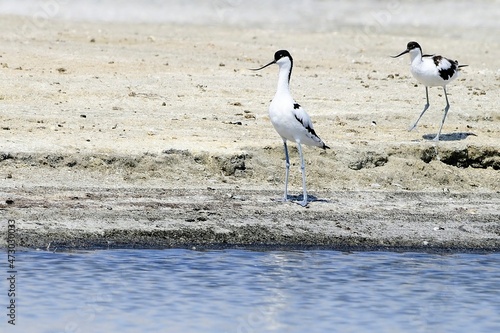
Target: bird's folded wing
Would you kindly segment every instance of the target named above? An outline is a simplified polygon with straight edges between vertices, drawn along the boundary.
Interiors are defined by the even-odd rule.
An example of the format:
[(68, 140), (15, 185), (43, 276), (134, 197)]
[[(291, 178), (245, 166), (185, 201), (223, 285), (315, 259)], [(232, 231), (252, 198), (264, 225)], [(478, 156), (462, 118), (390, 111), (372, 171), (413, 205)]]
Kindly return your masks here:
[[(302, 125), (308, 132), (315, 136), (317, 136), (313, 128), (313, 125), (311, 120), (309, 116), (305, 111), (299, 104), (295, 103), (294, 106), (293, 112), (295, 117)], [(297, 106), (299, 107), (294, 107)]]

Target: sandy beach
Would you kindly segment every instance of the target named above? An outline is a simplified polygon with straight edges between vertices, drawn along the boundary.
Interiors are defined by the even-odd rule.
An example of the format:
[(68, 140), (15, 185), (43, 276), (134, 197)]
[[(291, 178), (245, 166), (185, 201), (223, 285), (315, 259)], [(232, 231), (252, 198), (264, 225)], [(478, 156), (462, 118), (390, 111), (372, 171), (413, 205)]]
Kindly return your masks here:
[[(240, 246), (484, 250), (500, 250), (500, 57), (500, 43), (486, 38), (483, 29), (458, 28), (446, 36), (420, 32), (415, 27), (379, 31), (374, 38), (359, 38), (363, 27), (345, 26), (326, 32), (295, 31), (198, 25), (49, 21), (38, 29), (21, 30), (27, 18), (5, 15), (1, 16), (0, 83), (0, 228), (6, 231), (8, 220), (15, 220), (19, 247), (42, 248)], [(268, 63), (277, 49), (288, 49), (294, 58), (291, 92), (312, 117), (316, 131), (331, 149), (304, 148), (309, 195), (315, 200), (305, 209), (294, 203), (277, 202), (283, 191), (284, 161), (282, 141), (271, 125), (266, 111), (276, 89), (277, 66), (256, 73), (249, 70)], [(427, 53), (439, 53), (469, 65), (447, 89), (451, 108), (443, 128), (444, 140), (437, 143), (429, 140), (438, 131), (445, 103), (442, 88), (429, 88), (430, 107), (415, 131), (407, 131), (425, 105), (425, 89), (410, 75), (408, 57), (393, 59), (388, 56), (400, 53), (411, 39), (416, 39)], [(291, 143), (290, 195), (302, 193), (297, 151)]]

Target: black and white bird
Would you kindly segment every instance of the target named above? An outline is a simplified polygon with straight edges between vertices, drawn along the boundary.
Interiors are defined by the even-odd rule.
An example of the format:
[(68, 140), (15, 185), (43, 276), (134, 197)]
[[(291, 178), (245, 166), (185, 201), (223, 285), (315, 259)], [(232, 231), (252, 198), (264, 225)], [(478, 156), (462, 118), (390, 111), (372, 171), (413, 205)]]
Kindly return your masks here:
[(290, 165), (287, 144), (287, 140), (296, 142), (300, 158), (301, 166), (303, 189), (303, 199), (299, 204), (305, 207), (308, 203), (308, 199), (306, 187), (306, 180), (305, 167), (301, 144), (319, 147), (325, 149), (329, 148), (319, 137), (314, 130), (312, 122), (309, 116), (303, 108), (292, 98), (289, 86), (293, 64), (293, 59), (289, 52), (285, 50), (280, 50), (275, 53), (273, 61), (266, 65), (252, 70), (260, 70), (274, 64), (279, 65), (279, 73), (277, 89), (276, 93), (269, 107), (269, 113), (271, 121), (275, 129), (282, 138), (284, 145), (286, 165), (285, 186), (283, 201), (288, 201), (288, 182)]
[(414, 129), (423, 115), (429, 107), (428, 87), (439, 86), (443, 87), (446, 102), (446, 106), (444, 110), (444, 114), (439, 131), (433, 141), (439, 141), (440, 136), (448, 111), (450, 107), (447, 96), (446, 85), (454, 80), (458, 77), (459, 69), (468, 65), (459, 65), (458, 62), (438, 55), (423, 55), (421, 47), (416, 41), (412, 41), (407, 44), (407, 49), (399, 54), (391, 57), (396, 58), (409, 52), (411, 63), (410, 71), (415, 79), (416, 79), (425, 86), (427, 103), (417, 120), (409, 129), (409, 131)]

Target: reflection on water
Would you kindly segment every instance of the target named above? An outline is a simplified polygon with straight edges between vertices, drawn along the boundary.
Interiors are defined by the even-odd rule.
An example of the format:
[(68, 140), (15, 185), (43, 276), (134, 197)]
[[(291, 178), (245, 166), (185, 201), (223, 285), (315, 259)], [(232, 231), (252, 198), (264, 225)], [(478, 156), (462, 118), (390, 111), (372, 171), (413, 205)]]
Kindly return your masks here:
[[(447, 255), (416, 253), (361, 252), (345, 253), (334, 251), (275, 251), (221, 250), (199, 251), (171, 249), (167, 250), (110, 250), (70, 253), (56, 253), (37, 251), (19, 253), (18, 263), (18, 315), (16, 327), (8, 327), (8, 332), (226, 332), (484, 332), (500, 331), (500, 254), (459, 254)], [(5, 318), (0, 327), (7, 327)]]

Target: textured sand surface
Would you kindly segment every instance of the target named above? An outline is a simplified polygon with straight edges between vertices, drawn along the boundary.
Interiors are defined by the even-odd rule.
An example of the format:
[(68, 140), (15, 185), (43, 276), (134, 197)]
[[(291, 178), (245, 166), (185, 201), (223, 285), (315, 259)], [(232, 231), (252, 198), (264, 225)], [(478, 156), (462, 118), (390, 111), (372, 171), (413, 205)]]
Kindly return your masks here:
[[(466, 37), (448, 38), (418, 34), (412, 29), (380, 33), (373, 42), (361, 43), (358, 29), (349, 26), (334, 32), (289, 34), (285, 31), (147, 24), (75, 23), (52, 21), (41, 29), (22, 36), (18, 31), (22, 18), (3, 16), (1, 20), (0, 81), (0, 227), (6, 227), (8, 218), (16, 220), (22, 246), (39, 247), (139, 246), (242, 245), (392, 247), (498, 249), (500, 244), (500, 74), (499, 43), (483, 42), (468, 31)], [(309, 194), (319, 199), (304, 209), (295, 204), (272, 201), (282, 195), (284, 164), (281, 140), (270, 124), (266, 109), (275, 92), (277, 66), (256, 73), (247, 70), (268, 63), (277, 49), (288, 49), (294, 58), (291, 93), (309, 113), (321, 138), (333, 149), (326, 151), (304, 148)], [(439, 127), (445, 103), (441, 88), (430, 88), (430, 107), (415, 132), (406, 130), (423, 108), (426, 92), (409, 74), (408, 58), (393, 59), (388, 56), (400, 53), (410, 39), (417, 39), (427, 53), (439, 52), (469, 66), (448, 89), (451, 108), (443, 130), (445, 141), (429, 142)], [(296, 148), (291, 149), (291, 194), (302, 193)]]

